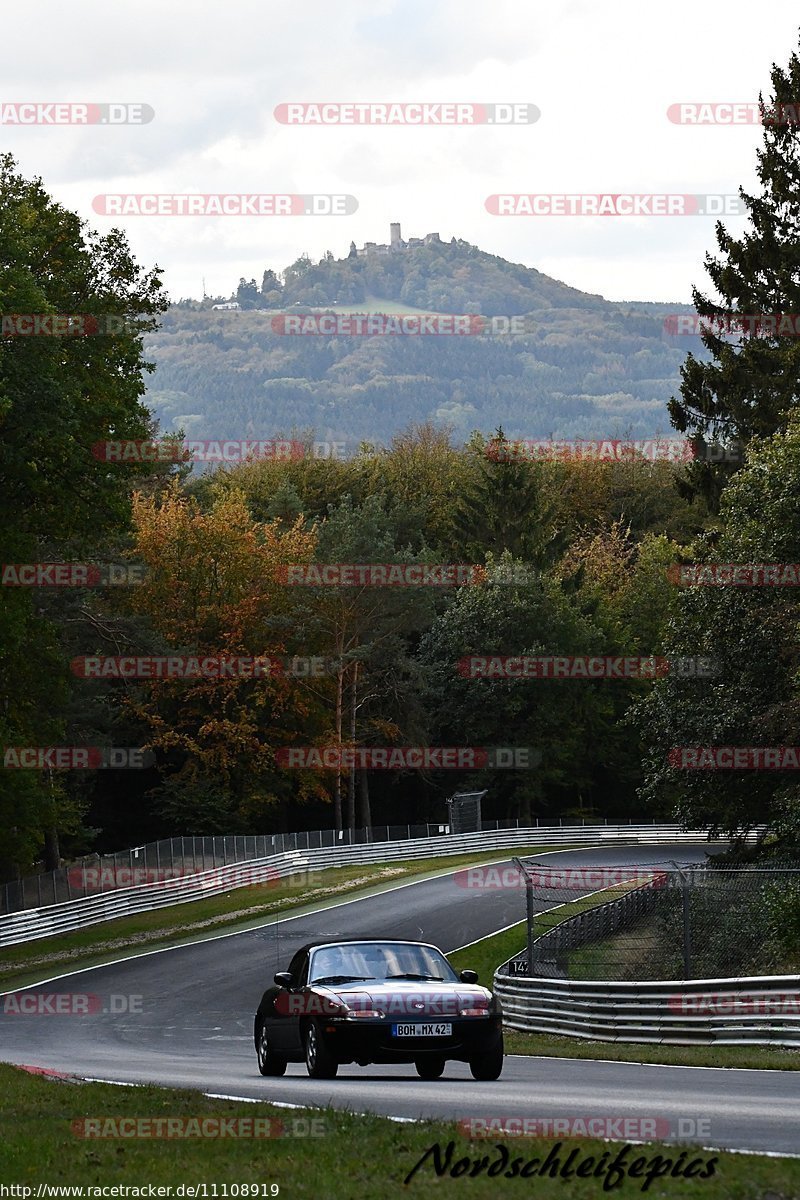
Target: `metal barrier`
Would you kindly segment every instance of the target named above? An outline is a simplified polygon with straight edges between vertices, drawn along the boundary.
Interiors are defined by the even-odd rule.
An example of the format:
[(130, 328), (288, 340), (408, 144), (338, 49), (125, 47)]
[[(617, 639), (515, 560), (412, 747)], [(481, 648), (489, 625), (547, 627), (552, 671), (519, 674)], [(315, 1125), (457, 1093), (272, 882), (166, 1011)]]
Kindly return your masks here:
[[(446, 823), (435, 823), (374, 826), (339, 832), (333, 829), (271, 834), (184, 836), (167, 838), (108, 854), (91, 854), (53, 870), (23, 877), (0, 885), (0, 915), (64, 902), (100, 891), (108, 891), (161, 879), (187, 875), (289, 851), (434, 836), (451, 832)], [(521, 822), (516, 820), (483, 821), (482, 829), (516, 828)]]
[(318, 870), (338, 866), (400, 861), (523, 846), (539, 848), (551, 845), (597, 845), (606, 842), (648, 844), (664, 842), (695, 843), (706, 839), (705, 831), (685, 831), (676, 825), (626, 825), (530, 827), (388, 842), (340, 846), (276, 854), (183, 877), (143, 884), (0, 917), (0, 948), (79, 929), (108, 920), (201, 899), (246, 886), (273, 882), (278, 878), (302, 870)]
[(800, 975), (792, 975), (628, 983), (558, 980), (533, 977), (514, 977), (497, 972), (493, 986), (502, 1004), (505, 1026), (517, 1030), (615, 1042), (681, 1044), (727, 1044), (800, 1046)]
[[(662, 871), (650, 882), (629, 891), (624, 896), (586, 910), (566, 919), (532, 942), (534, 974), (528, 974), (528, 951), (522, 951), (496, 969), (493, 987), (502, 1004), (505, 1026), (517, 1030), (603, 1041), (676, 1044), (770, 1044), (800, 1048), (800, 975), (730, 975), (723, 977), (623, 981), (566, 979), (565, 958), (569, 951), (610, 936), (651, 911), (670, 892), (679, 890), (684, 903), (688, 895), (682, 871), (664, 880)], [(734, 872), (700, 871), (707, 880)], [(764, 875), (770, 872), (741, 869), (739, 873)], [(684, 969), (689, 967), (688, 954), (684, 959)]]

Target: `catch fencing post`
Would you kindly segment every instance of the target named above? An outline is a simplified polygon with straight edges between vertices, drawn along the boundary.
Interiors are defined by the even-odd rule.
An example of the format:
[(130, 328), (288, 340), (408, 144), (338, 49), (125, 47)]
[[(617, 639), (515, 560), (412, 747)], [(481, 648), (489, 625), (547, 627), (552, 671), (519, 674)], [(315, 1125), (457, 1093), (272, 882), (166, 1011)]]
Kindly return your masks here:
[(683, 935), (684, 967), (686, 980), (692, 978), (691, 957), (691, 931), (689, 901), (689, 885), (688, 880), (684, 875), (682, 878)]
[(692, 956), (690, 911), (689, 904), (689, 881), (686, 874), (674, 860), (670, 860), (680, 875), (682, 898), (683, 932), (683, 947), (684, 977), (687, 981), (692, 978), (691, 960)]
[(528, 976), (534, 975), (533, 945), (534, 941), (533, 932), (534, 915), (533, 900), (533, 890), (531, 882), (520, 859), (515, 857), (513, 860), (525, 882), (526, 896), (526, 920), (527, 940)]

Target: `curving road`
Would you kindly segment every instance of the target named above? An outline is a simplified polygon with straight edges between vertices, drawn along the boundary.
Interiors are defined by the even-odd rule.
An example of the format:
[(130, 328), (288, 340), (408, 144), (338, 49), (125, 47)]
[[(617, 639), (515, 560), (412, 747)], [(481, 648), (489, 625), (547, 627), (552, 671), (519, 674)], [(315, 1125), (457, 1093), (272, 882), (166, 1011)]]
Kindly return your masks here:
[[(342, 1067), (336, 1081), (310, 1081), (303, 1066), (290, 1064), (285, 1078), (261, 1078), (252, 1045), (252, 1016), (265, 986), (301, 944), (319, 937), (391, 937), (427, 940), (450, 952), (524, 917), (524, 894), (515, 889), (476, 891), (458, 886), (451, 874), (329, 906), (316, 913), (272, 921), (263, 926), (76, 972), (25, 990), (35, 998), (20, 1002), (22, 991), (0, 1006), (0, 1060), (60, 1070), (99, 1080), (195, 1087), (212, 1093), (299, 1105), (327, 1105), (405, 1118), (538, 1117), (651, 1118), (669, 1122), (668, 1141), (700, 1131), (692, 1140), (710, 1146), (787, 1154), (798, 1152), (796, 1131), (800, 1123), (800, 1073), (651, 1066), (601, 1061), (509, 1056), (499, 1082), (475, 1085), (465, 1064), (449, 1063), (442, 1080), (422, 1082), (412, 1066)], [(622, 847), (618, 845), (537, 856), (561, 867), (700, 861), (705, 855), (705, 846)], [(72, 1015), (53, 1012), (60, 1004), (79, 1010)], [(41, 1011), (26, 1014), (12, 1010), (27, 1004)]]

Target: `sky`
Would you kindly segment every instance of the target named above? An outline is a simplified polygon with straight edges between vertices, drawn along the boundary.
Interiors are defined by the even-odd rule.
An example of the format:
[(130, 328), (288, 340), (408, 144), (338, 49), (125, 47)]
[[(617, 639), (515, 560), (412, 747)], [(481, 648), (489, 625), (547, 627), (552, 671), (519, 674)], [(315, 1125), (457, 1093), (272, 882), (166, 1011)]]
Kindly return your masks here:
[[(389, 221), (400, 221), (404, 238), (436, 231), (447, 241), (453, 236), (612, 300), (690, 301), (692, 285), (704, 286), (703, 256), (715, 248), (712, 216), (495, 216), (486, 210), (486, 197), (498, 193), (664, 193), (732, 195), (757, 186), (755, 172), (759, 125), (682, 126), (667, 119), (669, 105), (686, 102), (741, 102), (769, 96), (771, 64), (785, 65), (798, 44), (797, 0), (774, 0), (766, 9), (741, 0), (647, 5), (638, 0), (560, 0), (552, 5), (536, 0), (403, 0), (347, 0), (338, 6), (319, 0), (280, 6), (269, 0), (135, 0), (73, 0), (69, 5), (39, 0), (35, 31), (22, 6), (5, 6), (0, 47), (0, 106), (30, 102), (148, 104), (156, 115), (142, 125), (0, 125), (0, 148), (13, 154), (25, 176), (41, 176), (47, 191), (101, 232), (121, 226), (141, 266), (160, 266), (171, 298), (231, 294), (241, 277), (260, 279), (264, 268), (281, 270), (302, 254), (346, 256), (351, 240), (387, 242)], [(528, 103), (542, 112), (535, 123), (510, 125), (420, 126), (285, 125), (273, 115), (281, 103), (390, 102)], [(92, 207), (99, 194), (199, 193), (345, 194), (356, 198), (357, 210), (340, 216), (107, 216)], [(736, 235), (745, 228), (745, 218), (730, 217), (725, 224)]]

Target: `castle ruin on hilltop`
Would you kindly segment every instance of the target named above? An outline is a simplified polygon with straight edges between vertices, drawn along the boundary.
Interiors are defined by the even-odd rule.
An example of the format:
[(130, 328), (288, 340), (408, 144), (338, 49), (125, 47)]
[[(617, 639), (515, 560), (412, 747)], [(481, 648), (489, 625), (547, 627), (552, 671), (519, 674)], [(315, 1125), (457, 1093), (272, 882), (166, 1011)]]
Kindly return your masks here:
[(363, 247), (357, 248), (355, 242), (351, 240), (350, 257), (366, 257), (372, 255), (387, 255), (404, 252), (409, 249), (436, 244), (441, 244), (441, 239), (438, 232), (430, 233), (423, 238), (410, 238), (407, 242), (401, 238), (401, 227), (399, 222), (392, 222), (390, 226), (390, 244), (379, 244), (372, 242), (366, 242)]

